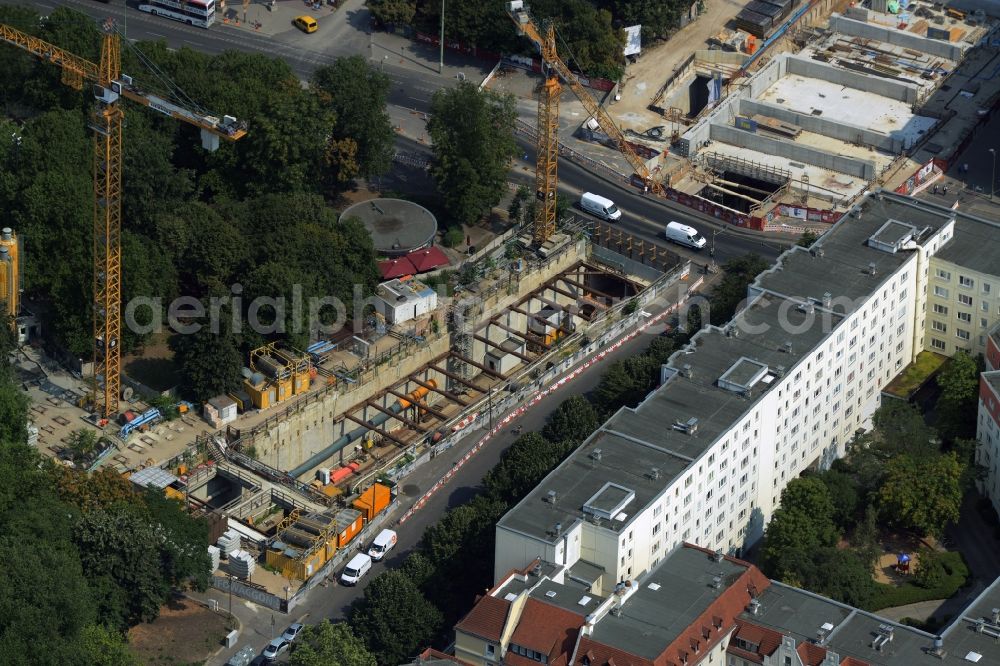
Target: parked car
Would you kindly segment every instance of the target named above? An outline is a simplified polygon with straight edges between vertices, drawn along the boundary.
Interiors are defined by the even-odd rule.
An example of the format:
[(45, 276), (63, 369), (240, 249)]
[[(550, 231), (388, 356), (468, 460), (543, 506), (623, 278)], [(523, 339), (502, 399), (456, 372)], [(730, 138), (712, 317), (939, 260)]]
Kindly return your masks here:
[(289, 649), (290, 642), (281, 637), (279, 637), (272, 640), (265, 648), (262, 653), (262, 655), (267, 661), (271, 662), (275, 661), (278, 657)]
[(610, 222), (616, 221), (621, 218), (621, 212), (611, 200), (593, 193), (587, 192), (582, 195), (579, 203), (582, 209), (603, 219)]
[(249, 666), (255, 662), (256, 650), (251, 646), (244, 646), (227, 661), (226, 666)]
[(282, 638), (290, 643), (294, 641), (302, 630), (304, 625), (300, 623), (293, 623), (284, 632), (281, 637)]
[(306, 15), (305, 15), (294, 18), (293, 24), (305, 33), (314, 33), (318, 28), (318, 23), (313, 17)]
[(690, 226), (671, 221), (667, 225), (665, 229), (665, 235), (666, 239), (680, 245), (694, 249), (699, 250), (705, 247), (707, 240), (697, 230)]
[(363, 553), (357, 553), (348, 563), (343, 570), (340, 579), (342, 584), (347, 585), (356, 585), (365, 574), (371, 569), (372, 563), (371, 557)]
[(369, 557), (375, 561), (379, 561), (383, 559), (388, 551), (392, 549), (396, 544), (397, 540), (397, 535), (395, 531), (388, 529), (383, 529), (374, 540), (368, 552)]

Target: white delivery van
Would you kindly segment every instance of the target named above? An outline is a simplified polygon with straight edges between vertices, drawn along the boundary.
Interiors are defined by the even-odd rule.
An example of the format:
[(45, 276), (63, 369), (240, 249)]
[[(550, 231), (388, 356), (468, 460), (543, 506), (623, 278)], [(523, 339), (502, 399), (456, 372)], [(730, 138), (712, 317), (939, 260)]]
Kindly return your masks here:
[(666, 239), (680, 245), (699, 250), (703, 248), (707, 242), (704, 236), (698, 233), (697, 230), (690, 226), (671, 221), (666, 225), (665, 234)]
[(342, 572), (340, 579), (342, 584), (347, 585), (356, 585), (360, 580), (371, 568), (372, 564), (372, 560), (367, 554), (359, 553), (350, 560)]
[(377, 535), (368, 551), (369, 557), (375, 561), (379, 561), (383, 559), (387, 552), (393, 548), (397, 541), (397, 535), (395, 531), (388, 529), (384, 529)]
[(621, 212), (611, 200), (596, 194), (586, 192), (581, 196), (580, 205), (582, 209), (608, 221), (617, 221), (621, 216)]

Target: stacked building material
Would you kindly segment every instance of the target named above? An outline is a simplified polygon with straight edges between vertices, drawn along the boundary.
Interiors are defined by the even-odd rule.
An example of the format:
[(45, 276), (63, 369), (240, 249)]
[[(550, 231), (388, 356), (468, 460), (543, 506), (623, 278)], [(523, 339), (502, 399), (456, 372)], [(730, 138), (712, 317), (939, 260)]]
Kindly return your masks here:
[(223, 533), (219, 538), (217, 544), (223, 554), (224, 552), (227, 556), (240, 549), (241, 543), (241, 539), (240, 535), (237, 531), (230, 529)]
[(221, 557), (221, 550), (218, 546), (208, 545), (208, 551), (211, 562), (211, 566), (210, 570), (214, 571), (218, 569)]
[(231, 553), (229, 559), (229, 572), (234, 576), (241, 579), (249, 579), (255, 570), (256, 562), (253, 556), (248, 552), (240, 550)]

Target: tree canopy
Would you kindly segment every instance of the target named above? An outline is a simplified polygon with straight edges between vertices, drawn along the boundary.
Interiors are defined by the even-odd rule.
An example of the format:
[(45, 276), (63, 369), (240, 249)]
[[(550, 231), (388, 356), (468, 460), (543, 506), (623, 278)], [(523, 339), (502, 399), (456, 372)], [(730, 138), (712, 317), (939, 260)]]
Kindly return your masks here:
[(305, 626), (297, 640), (289, 660), (290, 666), (376, 666), (376, 659), (366, 648), (363, 640), (356, 636), (349, 625), (342, 623), (332, 623), (328, 620), (324, 620), (318, 624)]
[(444, 203), (448, 227), (475, 222), (482, 213), (498, 203), (507, 188), (507, 178), (510, 162), (517, 150), (513, 134), (516, 112), (513, 97), (488, 90), (480, 91), (473, 83), (463, 82), (456, 87), (435, 91), (431, 104), (431, 117), (427, 125), (433, 144), (434, 158), (431, 172)]

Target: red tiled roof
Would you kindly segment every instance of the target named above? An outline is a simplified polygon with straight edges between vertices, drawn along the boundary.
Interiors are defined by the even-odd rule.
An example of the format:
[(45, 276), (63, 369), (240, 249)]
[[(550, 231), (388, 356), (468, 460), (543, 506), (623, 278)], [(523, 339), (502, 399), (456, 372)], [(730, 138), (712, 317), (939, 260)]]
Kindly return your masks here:
[(420, 663), (434, 661), (450, 661), (461, 664), (462, 662), (455, 657), (431, 648), (427, 648), (418, 655), (417, 662)]
[(480, 599), (463, 619), (456, 625), (455, 630), (470, 634), (492, 642), (499, 642), (511, 603), (506, 600), (487, 595)]
[(797, 646), (798, 654), (803, 663), (803, 666), (820, 666), (826, 657), (827, 650), (819, 645), (804, 641)]
[[(655, 666), (653, 661), (631, 654), (595, 641), (590, 636), (583, 636), (580, 641), (578, 653), (580, 663), (588, 663), (592, 666)], [(585, 656), (587, 661), (582, 661)]]
[(851, 657), (847, 657), (841, 662), (841, 666), (870, 666), (872, 665), (868, 662)]
[(389, 280), (408, 275), (415, 274), (417, 271), (412, 262), (405, 255), (404, 257), (382, 261), (378, 263), (378, 268), (382, 276), (383, 280)]
[[(559, 657), (564, 655), (568, 658), (575, 646), (578, 632), (585, 622), (583, 616), (529, 597), (525, 603), (517, 626), (511, 637), (510, 642), (547, 655), (551, 664)], [(508, 650), (508, 656), (519, 656), (511, 654)]]
[(450, 262), (446, 255), (437, 247), (434, 246), (422, 249), (411, 252), (404, 256), (413, 264), (418, 273), (426, 272), (441, 266), (448, 266)]
[[(738, 619), (735, 620), (737, 629), (732, 638), (739, 638), (747, 642), (758, 645), (757, 656), (771, 656), (781, 644), (783, 635), (776, 631)], [(742, 653), (747, 651), (735, 647), (730, 640), (729, 650), (733, 651), (738, 650)]]

